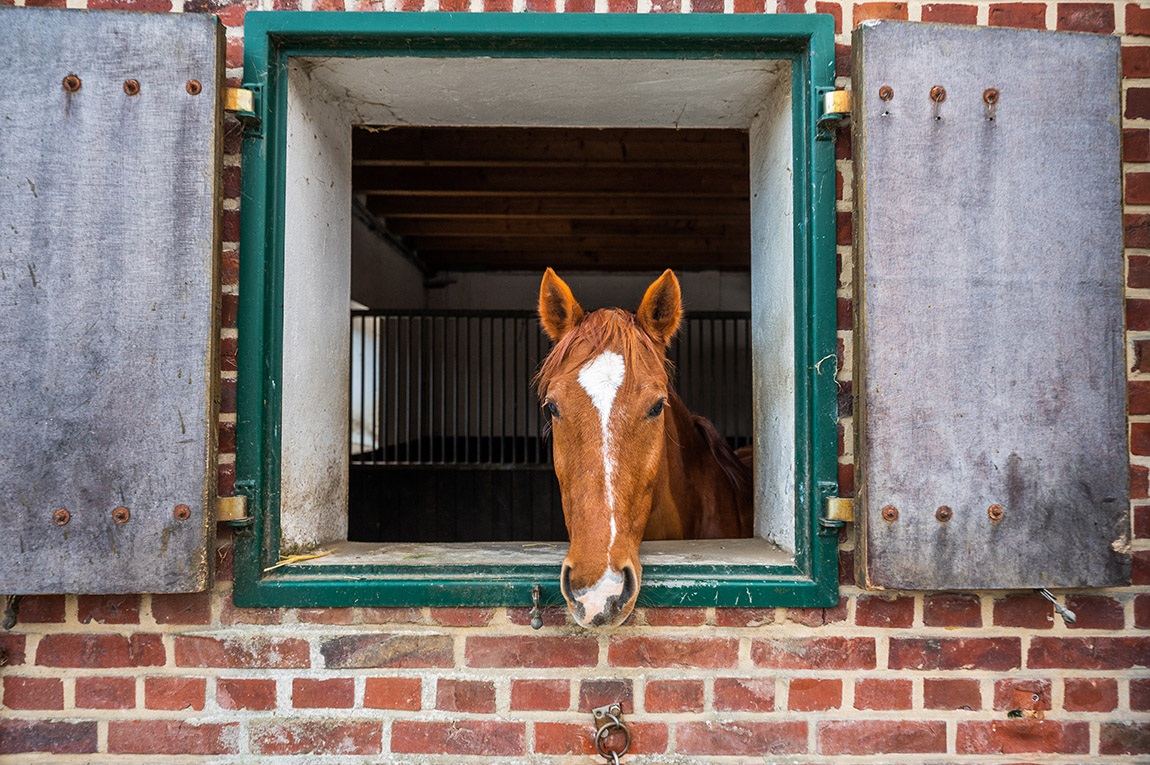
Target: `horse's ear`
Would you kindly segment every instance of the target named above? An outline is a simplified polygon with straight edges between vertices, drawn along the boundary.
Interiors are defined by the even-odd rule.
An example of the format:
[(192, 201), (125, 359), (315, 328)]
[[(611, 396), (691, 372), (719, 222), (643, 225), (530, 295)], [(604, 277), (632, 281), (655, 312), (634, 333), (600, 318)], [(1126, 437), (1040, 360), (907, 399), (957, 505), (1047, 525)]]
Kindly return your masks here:
[(682, 314), (680, 285), (672, 271), (668, 268), (647, 290), (636, 313), (638, 323), (652, 338), (666, 346), (677, 331)]
[(553, 341), (558, 341), (582, 320), (584, 312), (575, 299), (571, 290), (565, 282), (557, 276), (552, 268), (547, 268), (541, 283), (539, 302), (539, 313), (542, 326)]

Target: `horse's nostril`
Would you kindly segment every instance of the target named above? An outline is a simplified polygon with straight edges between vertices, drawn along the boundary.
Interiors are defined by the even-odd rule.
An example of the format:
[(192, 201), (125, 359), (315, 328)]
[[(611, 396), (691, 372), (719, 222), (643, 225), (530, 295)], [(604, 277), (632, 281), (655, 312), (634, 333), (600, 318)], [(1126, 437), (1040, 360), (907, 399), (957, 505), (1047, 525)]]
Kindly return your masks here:
[(560, 582), (561, 592), (568, 601), (573, 601), (574, 598), (570, 583), (571, 566), (564, 564), (561, 570), (561, 575)]
[(635, 593), (637, 586), (637, 579), (634, 569), (628, 565), (622, 568), (623, 580), (623, 586), (618, 598), (618, 603), (621, 605), (627, 603)]

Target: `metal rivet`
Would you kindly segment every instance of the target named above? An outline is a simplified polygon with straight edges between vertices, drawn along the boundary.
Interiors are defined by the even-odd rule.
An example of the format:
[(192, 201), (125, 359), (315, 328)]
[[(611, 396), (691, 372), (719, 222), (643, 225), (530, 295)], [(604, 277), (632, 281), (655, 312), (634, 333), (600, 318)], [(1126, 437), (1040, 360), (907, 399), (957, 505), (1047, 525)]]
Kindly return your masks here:
[(946, 523), (953, 517), (953, 510), (948, 506), (943, 505), (936, 510), (936, 518), (939, 522)]
[(125, 93), (130, 96), (138, 95), (140, 91), (140, 85), (138, 81), (134, 79), (129, 79), (124, 81), (123, 88)]
[(181, 504), (176, 506), (173, 513), (174, 517), (178, 520), (187, 520), (190, 516), (191, 512), (189, 506)]
[(202, 84), (197, 80), (192, 79), (187, 82), (186, 87), (187, 92), (193, 96), (198, 95), (202, 90)]
[(930, 91), (930, 97), (933, 102), (938, 103), (943, 103), (946, 99), (946, 89), (940, 86), (934, 86)]
[(1004, 509), (1001, 505), (995, 504), (988, 507), (988, 516), (992, 522), (996, 523), (1004, 517)]
[(66, 92), (77, 92), (81, 87), (81, 81), (79, 77), (73, 74), (69, 74), (63, 80), (63, 87)]
[(892, 100), (894, 93), (893, 88), (889, 86), (882, 86), (879, 90), (879, 96), (882, 101), (888, 101)]
[(989, 88), (984, 91), (983, 95), (983, 99), (986, 104), (991, 105), (996, 104), (999, 99), (999, 91), (994, 88)]
[(898, 509), (889, 505), (882, 508), (881, 514), (884, 521), (892, 522), (898, 518)]
[(113, 511), (113, 519), (118, 524), (125, 524), (130, 518), (130, 512), (128, 508), (120, 506)]
[(63, 526), (69, 523), (70, 519), (70, 513), (65, 509), (58, 509), (53, 515), (53, 522), (59, 526)]

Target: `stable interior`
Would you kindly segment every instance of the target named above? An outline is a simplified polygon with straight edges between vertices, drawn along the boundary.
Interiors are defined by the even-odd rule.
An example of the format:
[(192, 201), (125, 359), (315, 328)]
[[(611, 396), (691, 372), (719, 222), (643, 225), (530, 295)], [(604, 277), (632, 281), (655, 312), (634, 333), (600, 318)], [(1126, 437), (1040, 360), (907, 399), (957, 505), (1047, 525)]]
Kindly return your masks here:
[[(684, 388), (696, 374), (700, 399), (713, 405), (738, 398), (733, 390), (706, 390), (715, 377), (748, 378), (745, 409), (723, 407), (719, 418), (701, 406), (736, 446), (752, 439), (755, 451), (756, 537), (748, 540), (644, 544), (648, 562), (786, 562), (794, 551), (794, 330), (790, 71), (787, 61), (292, 58), (289, 68), (281, 476), (281, 534), (284, 548), (338, 547), (315, 565), (377, 563), (436, 566), (527, 559), (536, 564), (562, 560), (566, 539), (554, 484), (530, 378), (547, 349), (531, 316), (543, 268), (553, 265), (587, 309), (614, 305), (634, 309), (646, 286), (667, 266), (677, 271), (696, 336), (748, 351), (744, 361), (718, 354), (725, 374), (717, 375), (701, 341), (677, 360)], [(483, 391), (458, 391), (478, 371), (488, 378), (496, 367), (504, 378), (485, 392), (502, 405), (484, 410)], [(445, 473), (461, 481), (437, 515), (417, 486), (443, 487)], [(413, 347), (429, 398), (415, 403), (396, 362), (411, 376)], [(460, 348), (477, 347), (480, 360), (461, 362)], [(503, 484), (519, 499), (494, 500)], [(370, 518), (364, 508), (385, 506), (388, 514)], [(727, 311), (750, 311), (741, 324)]]

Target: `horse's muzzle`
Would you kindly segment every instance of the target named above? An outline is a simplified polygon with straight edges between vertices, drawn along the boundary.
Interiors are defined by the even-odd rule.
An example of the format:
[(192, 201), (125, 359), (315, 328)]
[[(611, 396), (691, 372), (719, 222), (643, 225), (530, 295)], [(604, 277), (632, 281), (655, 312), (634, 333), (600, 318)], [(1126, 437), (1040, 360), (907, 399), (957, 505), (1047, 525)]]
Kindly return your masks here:
[(571, 583), (572, 567), (565, 562), (562, 569), (560, 583), (562, 593), (575, 619), (583, 627), (617, 626), (625, 621), (632, 611), (639, 584), (637, 573), (631, 565), (625, 565), (618, 571), (607, 569), (597, 582), (589, 587), (574, 590)]

